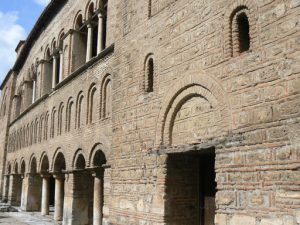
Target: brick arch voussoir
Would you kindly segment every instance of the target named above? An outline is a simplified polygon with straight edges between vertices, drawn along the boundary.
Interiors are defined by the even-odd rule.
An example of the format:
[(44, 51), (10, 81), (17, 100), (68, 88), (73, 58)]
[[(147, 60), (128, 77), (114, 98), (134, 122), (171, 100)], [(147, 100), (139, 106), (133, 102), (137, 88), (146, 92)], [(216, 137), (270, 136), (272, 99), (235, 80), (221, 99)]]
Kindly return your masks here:
[(37, 166), (36, 164), (37, 167), (36, 170), (38, 173), (38, 164), (37, 157), (34, 153), (32, 154), (31, 155), (29, 161), (27, 165), (28, 165), (27, 171), (30, 173), (31, 171), (33, 160), (34, 158), (36, 161)]
[(38, 168), (37, 172), (40, 173), (42, 172), (42, 164), (45, 157), (49, 158), (48, 159), (49, 168), (47, 169), (50, 170), (51, 168), (50, 159), (47, 153), (46, 152), (45, 150), (44, 153), (43, 151), (40, 157), (39, 156), (39, 161), (37, 162), (38, 164)]
[[(54, 166), (57, 159), (57, 157), (59, 154), (60, 153), (62, 154), (65, 160), (66, 168), (67, 171), (70, 167), (71, 169), (71, 166), (68, 160), (65, 159), (67, 159), (66, 156), (63, 151), (62, 148), (58, 147), (55, 151), (51, 159), (51, 162), (49, 157), (48, 159), (49, 161), (49, 168), (50, 167), (49, 169), (50, 171), (54, 171)], [(51, 165), (51, 168), (50, 166)]]
[(82, 149), (78, 149), (74, 154), (72, 161), (72, 169), (76, 169), (75, 166), (76, 168), (76, 163), (78, 159), (78, 158), (81, 154), (83, 156), (85, 160), (85, 164), (87, 165), (87, 159), (86, 154)]
[(89, 153), (89, 157), (85, 159), (88, 167), (92, 167), (93, 160), (97, 151), (100, 150), (102, 151), (105, 156), (106, 160), (106, 164), (110, 165), (110, 152), (109, 143), (108, 145), (107, 141), (103, 141), (105, 142), (99, 142), (94, 144), (89, 148), (91, 149)]
[(249, 0), (239, 0), (237, 1), (231, 0), (231, 2), (227, 8), (225, 14), (224, 24), (225, 32), (225, 36), (224, 34), (225, 40), (225, 56), (226, 58), (231, 57), (231, 47), (232, 49), (231, 42), (231, 19), (232, 15), (235, 11), (237, 9), (241, 7), (246, 7), (249, 11), (248, 20), (249, 18), (249, 24), (252, 29), (250, 35), (252, 40), (251, 41), (253, 46), (257, 46), (257, 22), (256, 24), (257, 19), (258, 7), (255, 1)]
[[(230, 109), (229, 102), (225, 100), (228, 99), (226, 93), (219, 82), (213, 78), (204, 74), (203, 72), (193, 72), (176, 81), (167, 92), (162, 103), (162, 107), (158, 116), (157, 121), (155, 147), (158, 148), (165, 145), (170, 143), (164, 143), (164, 135), (166, 134), (164, 131), (168, 123), (167, 119), (170, 118), (171, 113), (176, 113), (170, 109), (174, 108), (174, 101), (180, 101), (185, 96), (180, 96), (181, 93), (185, 93), (185, 95), (194, 94), (198, 94), (206, 98), (208, 97), (211, 101), (213, 99), (212, 96), (215, 98), (219, 108), (224, 109), (223, 117), (227, 126), (229, 130), (231, 125)], [(198, 91), (196, 90), (198, 85)]]

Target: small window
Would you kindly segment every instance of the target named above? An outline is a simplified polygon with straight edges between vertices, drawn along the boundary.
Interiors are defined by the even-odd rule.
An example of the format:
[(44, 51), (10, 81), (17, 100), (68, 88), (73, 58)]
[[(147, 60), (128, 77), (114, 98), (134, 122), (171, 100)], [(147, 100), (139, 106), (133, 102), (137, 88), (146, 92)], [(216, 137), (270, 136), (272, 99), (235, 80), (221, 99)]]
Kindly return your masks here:
[(242, 6), (238, 8), (231, 14), (230, 22), (231, 20), (230, 28), (231, 26), (230, 32), (231, 32), (230, 36), (231, 38), (230, 42), (231, 52), (231, 56), (237, 56), (240, 54), (248, 51), (251, 50), (251, 28), (249, 20), (249, 10), (246, 6)]
[(245, 12), (242, 13), (237, 16), (238, 36), (239, 34), (238, 40), (239, 38), (239, 52), (241, 53), (249, 50), (250, 48), (250, 42), (249, 25), (249, 21), (247, 16)]
[(145, 90), (148, 94), (149, 93), (154, 91), (154, 61), (152, 57), (151, 58), (150, 56), (146, 62), (146, 75), (145, 86)]
[(149, 0), (148, 11), (148, 18), (150, 18), (152, 13), (152, 9), (151, 11), (152, 7), (152, 0)]

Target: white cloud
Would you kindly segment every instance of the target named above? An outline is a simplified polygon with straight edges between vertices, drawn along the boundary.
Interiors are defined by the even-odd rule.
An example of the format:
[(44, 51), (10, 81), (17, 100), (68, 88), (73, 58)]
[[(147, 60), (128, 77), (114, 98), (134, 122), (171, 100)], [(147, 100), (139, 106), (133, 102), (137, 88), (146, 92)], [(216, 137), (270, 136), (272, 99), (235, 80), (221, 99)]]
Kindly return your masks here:
[(16, 56), (15, 49), (20, 40), (21, 40), (25, 39), (26, 35), (25, 29), (17, 23), (18, 17), (18, 13), (16, 12), (7, 12), (5, 13), (0, 11), (0, 82), (3, 80), (8, 71), (13, 65), (16, 59)]
[(51, 0), (34, 0), (34, 2), (42, 6), (47, 6), (50, 1)]

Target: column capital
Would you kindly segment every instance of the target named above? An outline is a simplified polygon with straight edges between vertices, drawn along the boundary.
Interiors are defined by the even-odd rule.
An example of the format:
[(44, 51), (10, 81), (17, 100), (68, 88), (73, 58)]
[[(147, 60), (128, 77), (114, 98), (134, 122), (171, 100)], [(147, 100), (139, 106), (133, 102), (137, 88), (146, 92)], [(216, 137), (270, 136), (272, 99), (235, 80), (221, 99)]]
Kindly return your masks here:
[(97, 14), (98, 18), (101, 19), (99, 18), (104, 18), (106, 16), (104, 16), (102, 11), (99, 11)]
[(87, 28), (90, 29), (94, 28), (93, 27), (92, 23), (91, 22), (87, 24)]
[(50, 178), (52, 175), (48, 173), (42, 173), (39, 175), (43, 178)]
[(56, 179), (62, 180), (65, 179), (65, 175), (61, 173), (53, 173), (53, 177)]
[(91, 171), (91, 175), (94, 177), (103, 177), (104, 173), (104, 169), (102, 168), (95, 168), (95, 169)]

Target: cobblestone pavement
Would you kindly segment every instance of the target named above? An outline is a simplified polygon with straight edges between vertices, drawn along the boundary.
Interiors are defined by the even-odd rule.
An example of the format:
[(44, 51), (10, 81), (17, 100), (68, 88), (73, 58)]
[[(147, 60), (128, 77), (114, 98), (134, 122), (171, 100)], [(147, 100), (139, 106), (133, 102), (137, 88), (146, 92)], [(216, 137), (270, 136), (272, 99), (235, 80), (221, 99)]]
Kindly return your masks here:
[(53, 218), (53, 215), (45, 216), (47, 217), (42, 216), (38, 213), (20, 212), (4, 212), (6, 213), (0, 212), (0, 224), (3, 225), (58, 225), (61, 223), (54, 222), (52, 218)]

